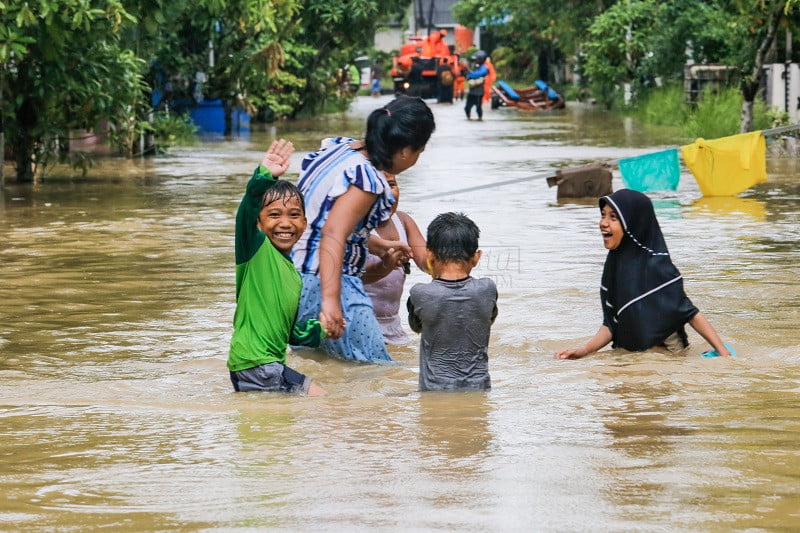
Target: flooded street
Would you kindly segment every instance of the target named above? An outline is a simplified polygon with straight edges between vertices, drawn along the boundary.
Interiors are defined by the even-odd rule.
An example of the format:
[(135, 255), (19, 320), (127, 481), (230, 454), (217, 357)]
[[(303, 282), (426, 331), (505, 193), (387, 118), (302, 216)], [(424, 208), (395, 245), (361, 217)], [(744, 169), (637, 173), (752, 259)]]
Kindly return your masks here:
[[(667, 531), (800, 530), (800, 163), (795, 159), (768, 158), (768, 181), (733, 198), (704, 198), (684, 166), (678, 192), (650, 194), (674, 262), (684, 275), (686, 293), (739, 355), (726, 360), (701, 358), (707, 343), (689, 327), (690, 348), (684, 356), (606, 351), (579, 361), (554, 360), (556, 350), (585, 342), (602, 323), (598, 286), (606, 253), (599, 234), (596, 200), (559, 201), (543, 179), (520, 179), (600, 159), (615, 160), (679, 144), (679, 138), (578, 106), (543, 115), (485, 107), (484, 122), (465, 121), (462, 105), (431, 104), (438, 127), (416, 166), (399, 176), (402, 209), (412, 215), (422, 230), (441, 211), (463, 211), (480, 226), (483, 257), (473, 276), (493, 276), (500, 293), (489, 353), (493, 389), (486, 393), (417, 393), (418, 335), (409, 347), (390, 347), (395, 365), (354, 364), (315, 353), (290, 354), (286, 363), (318, 381), (330, 394), (322, 398), (233, 392), (225, 365), (234, 308), (233, 218), (245, 185), (268, 144), (277, 136), (292, 140), (298, 150), (286, 177), (296, 181), (300, 159), (328, 135), (362, 136), (367, 113), (389, 100), (363, 97), (345, 114), (280, 125), (239, 140), (183, 148), (153, 160), (102, 160), (87, 178), (55, 176), (30, 188), (11, 184), (0, 195), (0, 352), (0, 531), (167, 530)], [(415, 268), (405, 288), (428, 279)], [(623, 187), (615, 170), (614, 189)]]

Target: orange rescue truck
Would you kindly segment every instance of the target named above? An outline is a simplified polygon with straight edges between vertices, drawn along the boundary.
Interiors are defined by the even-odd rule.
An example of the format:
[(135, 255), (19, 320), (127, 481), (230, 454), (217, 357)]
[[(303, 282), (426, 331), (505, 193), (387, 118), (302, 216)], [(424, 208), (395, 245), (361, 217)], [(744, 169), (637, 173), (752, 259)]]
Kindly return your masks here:
[[(432, 33), (425, 37), (412, 36), (402, 47), (398, 55), (392, 58), (391, 75), (393, 79), (395, 94), (406, 94), (427, 99), (434, 98), (443, 103), (452, 102), (458, 81), (467, 73), (461, 71), (464, 67), (460, 60), (460, 56), (471, 44), (472, 31), (462, 28), (456, 28), (456, 45), (454, 50), (444, 41), (448, 31), (443, 29)], [(468, 34), (469, 45), (464, 46), (464, 29)]]

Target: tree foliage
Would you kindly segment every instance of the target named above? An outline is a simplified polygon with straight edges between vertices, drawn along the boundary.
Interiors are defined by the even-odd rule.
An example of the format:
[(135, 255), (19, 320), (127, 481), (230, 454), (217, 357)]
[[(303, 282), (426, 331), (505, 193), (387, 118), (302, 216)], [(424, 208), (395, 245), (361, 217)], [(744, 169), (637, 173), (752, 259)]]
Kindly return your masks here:
[(534, 62), (539, 62), (539, 74), (543, 73), (541, 62), (558, 58), (562, 51), (565, 63), (571, 63), (570, 70), (580, 73), (594, 89), (595, 95), (607, 104), (616, 99), (621, 86), (630, 84), (634, 92), (657, 80), (667, 82), (681, 80), (687, 59), (700, 63), (717, 63), (737, 67), (742, 75), (742, 88), (745, 101), (751, 102), (760, 86), (761, 67), (775, 41), (776, 28), (785, 27), (797, 35), (800, 28), (800, 0), (710, 0), (703, 2), (692, 0), (630, 0), (564, 1), (555, 10), (552, 3), (541, 0), (460, 0), (453, 11), (460, 22), (467, 25), (481, 24), (495, 36), (503, 47), (504, 64), (514, 62), (530, 71)]
[(603, 11), (614, 0), (598, 0), (589, 2), (578, 0), (563, 0), (555, 9), (553, 3), (543, 0), (462, 0), (454, 6), (453, 14), (458, 22), (469, 27), (481, 26), (490, 31), (502, 47), (513, 50), (516, 64), (511, 67), (511, 71), (518, 76), (527, 77), (535, 74), (537, 62), (562, 56), (575, 57), (585, 42), (585, 34), (594, 17)]
[[(35, 169), (61, 153), (71, 130), (90, 129), (103, 120), (121, 145), (130, 145), (161, 94), (170, 102), (200, 98), (220, 98), (228, 108), (244, 105), (251, 113), (261, 109), (279, 117), (317, 111), (333, 101), (349, 97), (337, 91), (337, 71), (371, 48), (375, 28), (392, 18), (402, 18), (411, 0), (170, 0), (0, 0), (0, 118), (17, 166), (18, 179), (31, 180)], [(453, 10), (458, 21), (468, 26), (482, 25), (504, 49), (497, 63), (526, 77), (548, 74), (547, 63), (564, 63), (590, 81), (601, 98), (611, 102), (622, 83), (643, 89), (654, 80), (679, 80), (689, 53), (694, 61), (735, 65), (741, 69), (744, 100), (752, 102), (760, 83), (761, 65), (768, 59), (779, 28), (800, 30), (800, 0), (591, 0), (563, 0), (555, 9), (551, 0), (460, 0)]]
[(346, 2), (332, 2), (328, 0), (304, 0), (295, 45), (298, 49), (306, 51), (295, 64), (289, 66), (286, 71), (306, 80), (296, 111), (304, 110), (317, 111), (336, 93), (332, 89), (335, 85), (336, 71), (372, 46), (376, 29), (381, 24), (392, 18), (403, 17), (410, 0), (350, 0)]
[[(335, 95), (335, 71), (371, 47), (376, 26), (403, 13), (410, 0), (351, 0), (344, 2), (313, 0), (62, 0), (0, 0), (0, 103), (7, 141), (15, 155), (18, 180), (31, 181), (36, 167), (43, 167), (57, 154), (66, 155), (65, 143), (70, 131), (92, 128), (100, 122), (107, 122), (116, 140), (129, 145), (151, 110), (151, 91), (171, 99), (191, 100), (194, 96), (222, 99), (227, 107), (242, 105), (252, 112), (263, 108), (278, 116), (292, 116), (303, 110), (318, 110)], [(199, 86), (197, 72), (205, 80)]]
[(609, 104), (614, 91), (618, 85), (646, 79), (653, 75), (647, 69), (648, 60), (653, 54), (648, 41), (654, 30), (664, 5), (656, 0), (644, 0), (635, 2), (622, 2), (616, 4), (597, 17), (589, 28), (586, 49), (585, 71), (597, 89), (599, 99)]
[(57, 150), (53, 148), (73, 129), (92, 128), (101, 120), (110, 119), (122, 124), (131, 121), (132, 110), (141, 94), (141, 60), (132, 52), (119, 46), (122, 29), (136, 20), (119, 1), (83, 0), (44, 0), (35, 3), (18, 0), (6, 0), (0, 7), (2, 22), (0, 33), (0, 86), (3, 96), (0, 100), (7, 138), (14, 151), (19, 181), (32, 181), (36, 165), (45, 165)]
[[(209, 78), (202, 91), (205, 97), (222, 99), (227, 106), (243, 105), (252, 112), (267, 110), (270, 115), (293, 116), (304, 109), (317, 110), (330, 98), (336, 96), (336, 71), (371, 46), (377, 24), (403, 11), (409, 0), (351, 0), (347, 2), (330, 2), (315, 0), (283, 0), (279, 2), (262, 0), (201, 0), (188, 5), (163, 37), (162, 45), (156, 54), (158, 67), (172, 82), (180, 96), (191, 97), (195, 72), (204, 72)], [(213, 46), (214, 64), (209, 65), (209, 45)]]

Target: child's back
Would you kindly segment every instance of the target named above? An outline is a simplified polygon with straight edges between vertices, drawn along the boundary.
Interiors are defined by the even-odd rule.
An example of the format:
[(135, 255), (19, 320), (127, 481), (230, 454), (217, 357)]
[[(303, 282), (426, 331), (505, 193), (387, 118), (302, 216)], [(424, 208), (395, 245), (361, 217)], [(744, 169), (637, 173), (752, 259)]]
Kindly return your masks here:
[(426, 284), (418, 284), (411, 288), (409, 300), (409, 324), (414, 331), (421, 332), (419, 386), (420, 390), (469, 389), (490, 389), (491, 383), (488, 367), (488, 346), (491, 325), (497, 313), (497, 288), (490, 278), (475, 279), (469, 276), (465, 279), (451, 280), (436, 279)]
[(469, 275), (482, 254), (478, 249), (479, 228), (463, 214), (445, 213), (436, 217), (428, 227), (427, 242), (429, 267), (434, 279), (428, 284), (418, 284), (411, 288), (408, 301), (409, 325), (415, 331), (421, 333), (419, 386), (420, 390), (474, 389), (483, 390), (491, 387), (488, 365), (488, 346), (491, 326), (497, 314), (497, 288), (490, 278), (475, 279)]

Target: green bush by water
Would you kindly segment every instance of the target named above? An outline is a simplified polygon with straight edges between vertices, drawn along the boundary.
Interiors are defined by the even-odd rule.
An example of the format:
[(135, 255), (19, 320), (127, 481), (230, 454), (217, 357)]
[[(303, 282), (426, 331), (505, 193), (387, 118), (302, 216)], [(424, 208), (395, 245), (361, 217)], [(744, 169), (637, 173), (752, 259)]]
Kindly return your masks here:
[[(697, 104), (693, 106), (684, 102), (684, 92), (681, 86), (673, 85), (652, 90), (640, 99), (633, 115), (645, 124), (650, 125), (679, 127), (682, 135), (691, 140), (700, 137), (707, 139), (719, 138), (739, 133), (743, 98), (740, 90), (733, 88), (705, 91)], [(754, 106), (753, 128), (759, 130), (771, 127), (771, 120), (767, 112), (766, 105), (761, 99), (757, 99)]]
[(691, 138), (701, 137), (711, 139), (733, 135), (739, 133), (741, 120), (742, 98), (741, 92), (735, 89), (727, 89), (716, 92), (708, 90), (704, 91), (702, 97), (694, 109), (689, 112), (686, 123), (683, 128), (684, 133)]
[(151, 130), (154, 135), (156, 143), (160, 150), (163, 150), (173, 146), (181, 146), (192, 145), (197, 142), (197, 128), (187, 113), (179, 115), (162, 112), (155, 114), (155, 115), (150, 125)]
[(639, 103), (636, 115), (641, 121), (649, 125), (660, 126), (683, 126), (686, 122), (689, 111), (689, 107), (684, 103), (684, 97), (682, 88), (677, 86), (668, 86), (649, 92)]
[[(706, 91), (694, 110), (689, 114), (687, 122), (683, 129), (686, 134), (691, 137), (701, 137), (709, 139), (722, 137), (736, 134), (740, 132), (743, 98), (741, 90), (730, 88), (718, 92)], [(771, 123), (766, 104), (760, 97), (754, 101), (752, 130), (762, 130), (771, 127)]]

